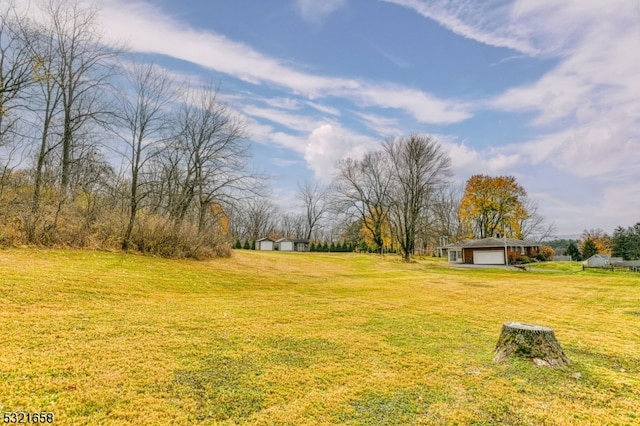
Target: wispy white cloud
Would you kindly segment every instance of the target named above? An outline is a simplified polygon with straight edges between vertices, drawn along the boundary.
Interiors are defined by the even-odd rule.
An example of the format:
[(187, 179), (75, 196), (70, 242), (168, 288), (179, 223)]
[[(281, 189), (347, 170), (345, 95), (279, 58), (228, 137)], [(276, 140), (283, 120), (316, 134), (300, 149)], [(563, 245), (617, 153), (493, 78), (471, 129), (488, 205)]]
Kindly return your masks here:
[(340, 116), (341, 114), (340, 110), (336, 108), (330, 106), (315, 102), (307, 101), (305, 104), (316, 110), (328, 115), (335, 116)]
[(346, 99), (363, 107), (378, 107), (402, 110), (420, 122), (442, 124), (459, 122), (472, 116), (467, 105), (458, 101), (441, 99), (417, 89), (385, 83), (378, 83), (351, 78), (327, 77), (299, 70), (286, 61), (264, 55), (246, 44), (237, 42), (210, 31), (195, 30), (163, 13), (160, 9), (144, 2), (125, 2), (121, 0), (109, 0), (101, 3), (103, 25), (107, 33), (127, 38), (133, 51), (161, 54), (191, 62), (254, 84), (276, 86), (289, 91), (292, 95), (305, 97), (312, 101), (330, 97)]
[(361, 119), (365, 126), (383, 137), (392, 137), (401, 135), (403, 133), (400, 124), (397, 119), (372, 113), (355, 113)]
[(425, 17), (434, 20), (444, 27), (459, 35), (491, 46), (508, 48), (534, 56), (540, 52), (530, 41), (528, 34), (527, 27), (518, 27), (508, 19), (514, 12), (513, 5), (506, 1), (489, 0), (480, 2), (465, 0), (454, 1), (438, 0), (381, 0), (383, 1), (414, 10)]
[(299, 100), (289, 97), (276, 97), (272, 98), (263, 99), (265, 103), (273, 107), (288, 110), (297, 110), (301, 108), (301, 103)]
[(242, 108), (243, 113), (249, 116), (254, 117), (262, 118), (281, 125), (298, 132), (308, 132), (319, 126), (319, 121), (314, 119), (309, 116), (296, 114), (289, 112), (271, 108), (263, 108), (251, 105), (249, 105)]
[(482, 2), (463, 0), (382, 0), (411, 9), (441, 24), (455, 33), (488, 45), (508, 48), (529, 56), (543, 56), (557, 59), (557, 64), (533, 83), (509, 89), (480, 107), (511, 112), (525, 112), (533, 114), (531, 125), (540, 132), (540, 136), (505, 149), (518, 154), (519, 161), (551, 165), (579, 176), (612, 179), (620, 173), (632, 173), (638, 178), (637, 165), (640, 161), (640, 119), (637, 114), (640, 108), (640, 55), (636, 54), (640, 49), (640, 17), (637, 3), (621, 0), (606, 2), (595, 0), (560, 2), (553, 0), (493, 0)]
[(295, 0), (296, 5), (302, 16), (306, 21), (315, 25), (319, 24), (328, 16), (344, 6), (347, 2), (347, 0)]

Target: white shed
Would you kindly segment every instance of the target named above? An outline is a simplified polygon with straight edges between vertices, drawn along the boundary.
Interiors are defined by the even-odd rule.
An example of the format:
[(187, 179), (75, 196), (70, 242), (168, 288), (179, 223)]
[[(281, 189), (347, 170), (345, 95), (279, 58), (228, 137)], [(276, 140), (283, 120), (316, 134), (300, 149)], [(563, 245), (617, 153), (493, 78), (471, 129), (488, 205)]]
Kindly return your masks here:
[(283, 251), (287, 251), (292, 252), (290, 251), (303, 252), (308, 252), (310, 248), (309, 240), (303, 239), (295, 239), (283, 238), (276, 241), (277, 250)]
[(278, 249), (281, 251), (294, 251), (294, 241), (292, 240), (287, 239), (283, 238), (275, 242), (278, 244)]
[(595, 254), (583, 262), (585, 266), (594, 267), (605, 267), (610, 265), (611, 254)]
[(256, 241), (256, 250), (260, 250), (273, 251), (274, 249), (274, 241), (268, 238), (261, 238)]

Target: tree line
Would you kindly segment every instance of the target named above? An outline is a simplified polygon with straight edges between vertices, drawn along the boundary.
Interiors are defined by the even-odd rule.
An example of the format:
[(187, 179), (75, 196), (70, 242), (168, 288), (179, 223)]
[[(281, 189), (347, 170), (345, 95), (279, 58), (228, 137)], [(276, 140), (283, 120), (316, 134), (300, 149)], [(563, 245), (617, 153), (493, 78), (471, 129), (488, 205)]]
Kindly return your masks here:
[(537, 207), (513, 177), (476, 175), (469, 179), (464, 188), (451, 184), (451, 160), (434, 137), (414, 134), (383, 141), (379, 149), (367, 153), (361, 158), (346, 158), (337, 164), (330, 183), (299, 183), (296, 210), (282, 209), (269, 199), (268, 180), (250, 166), (251, 154), (246, 124), (220, 97), (217, 84), (181, 80), (160, 66), (132, 58), (123, 44), (105, 39), (99, 30), (97, 10), (80, 2), (49, 0), (38, 4), (39, 20), (33, 20), (14, 5), (5, 3), (0, 13), (0, 245), (31, 244), (53, 246), (94, 247), (141, 251), (165, 256), (208, 257), (228, 254), (235, 241), (254, 241), (264, 236), (308, 239), (319, 245), (379, 252), (399, 252), (408, 262), (414, 254), (428, 252), (444, 241), (501, 234), (517, 238), (543, 238), (554, 230), (537, 211)]
[(640, 259), (640, 222), (626, 228), (621, 226), (616, 227), (611, 235), (599, 228), (584, 230), (582, 234), (578, 240), (570, 240), (566, 239), (549, 241), (549, 245), (569, 256), (574, 260), (585, 260), (596, 254), (609, 254), (614, 257), (618, 257), (624, 260), (636, 260)]
[(219, 100), (217, 85), (178, 80), (162, 67), (149, 63), (139, 63), (126, 54), (125, 46), (105, 39), (98, 29), (98, 11), (82, 3), (52, 0), (38, 4), (40, 18), (36, 22), (10, 3), (0, 11), (0, 189), (0, 241), (5, 244), (117, 247), (169, 255), (201, 257), (227, 250), (223, 235), (227, 205), (235, 200), (259, 194), (264, 185), (262, 176), (249, 168), (250, 152), (244, 123), (231, 109)]
[(413, 134), (384, 141), (379, 149), (368, 152), (361, 158), (347, 158), (338, 162), (331, 182), (326, 185), (305, 183), (298, 188), (298, 213), (287, 213), (266, 201), (251, 202), (238, 211), (233, 221), (237, 248), (252, 248), (251, 242), (260, 237), (310, 239), (317, 244), (345, 244), (359, 251), (385, 253), (400, 253), (407, 262), (416, 253), (431, 254), (437, 246), (467, 238), (482, 238), (499, 234), (512, 238), (542, 240), (553, 234), (555, 228), (538, 213), (537, 206), (513, 177), (476, 175), (471, 177), (463, 188), (451, 183), (450, 159), (436, 139), (430, 136)]

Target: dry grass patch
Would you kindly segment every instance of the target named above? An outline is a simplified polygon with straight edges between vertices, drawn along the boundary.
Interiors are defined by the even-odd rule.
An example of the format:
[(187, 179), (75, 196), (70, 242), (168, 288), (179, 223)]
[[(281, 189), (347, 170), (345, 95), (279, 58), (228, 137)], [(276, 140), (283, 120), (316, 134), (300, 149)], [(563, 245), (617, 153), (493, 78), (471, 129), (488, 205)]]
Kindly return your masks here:
[[(640, 335), (637, 328), (640, 276), (571, 270), (561, 272), (449, 269), (445, 263), (427, 258), (407, 265), (392, 257), (348, 254), (236, 252), (232, 258), (207, 261), (167, 260), (118, 253), (20, 249), (0, 251), (0, 321), (4, 336), (0, 360), (0, 410), (53, 411), (60, 424), (352, 424), (599, 425), (640, 423)], [(570, 368), (553, 370), (515, 359), (497, 365), (491, 361), (502, 322), (519, 321), (551, 326), (572, 363)]]

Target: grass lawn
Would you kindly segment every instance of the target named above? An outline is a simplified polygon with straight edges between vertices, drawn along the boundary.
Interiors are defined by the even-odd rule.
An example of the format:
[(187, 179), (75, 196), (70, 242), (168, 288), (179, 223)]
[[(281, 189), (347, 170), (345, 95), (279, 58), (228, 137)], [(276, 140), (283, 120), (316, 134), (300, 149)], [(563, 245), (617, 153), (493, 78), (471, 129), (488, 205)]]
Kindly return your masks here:
[[(231, 258), (203, 262), (166, 260), (118, 253), (25, 249), (0, 250), (0, 323), (3, 341), (0, 350), (0, 411), (53, 412), (58, 425), (110, 424), (393, 425), (640, 425), (640, 274), (599, 271), (549, 265), (548, 271), (456, 270), (437, 260), (425, 259), (406, 265), (394, 257), (351, 254), (311, 254), (239, 251)], [(516, 358), (494, 365), (491, 357), (503, 323), (509, 320), (551, 326), (572, 364), (566, 369), (549, 369)]]

